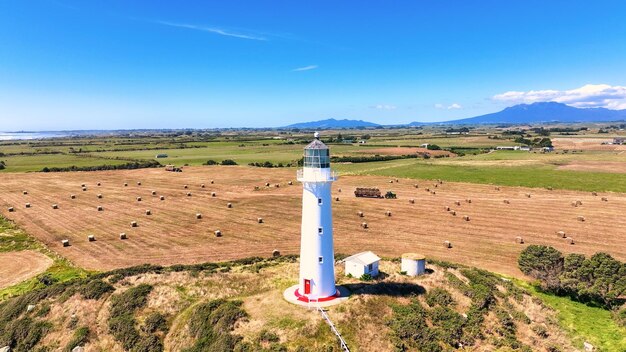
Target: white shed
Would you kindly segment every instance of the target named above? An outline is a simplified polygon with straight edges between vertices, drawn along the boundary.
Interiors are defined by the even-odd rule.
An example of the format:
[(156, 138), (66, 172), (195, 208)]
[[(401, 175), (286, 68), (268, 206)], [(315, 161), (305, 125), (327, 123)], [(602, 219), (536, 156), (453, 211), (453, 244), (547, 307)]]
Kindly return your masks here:
[(425, 274), (425, 269), (426, 261), (424, 256), (420, 254), (412, 253), (404, 253), (401, 258), (401, 272), (405, 273), (409, 276), (416, 276)]
[(360, 278), (363, 274), (368, 274), (374, 277), (378, 276), (379, 272), (379, 264), (380, 258), (371, 251), (366, 251), (353, 255), (349, 257), (344, 260), (345, 264), (345, 275), (350, 275), (350, 274), (354, 277)]

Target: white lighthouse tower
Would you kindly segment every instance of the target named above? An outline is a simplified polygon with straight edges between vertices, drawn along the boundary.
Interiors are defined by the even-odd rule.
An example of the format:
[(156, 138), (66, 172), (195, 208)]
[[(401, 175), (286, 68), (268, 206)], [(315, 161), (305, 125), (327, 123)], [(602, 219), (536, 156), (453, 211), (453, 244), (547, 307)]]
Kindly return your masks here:
[(330, 161), (329, 148), (319, 140), (319, 135), (316, 131), (315, 138), (304, 150), (304, 162), (303, 169), (298, 170), (297, 178), (303, 185), (301, 236), (300, 269), (299, 283), (294, 293), (298, 300), (302, 302), (322, 302), (336, 299), (339, 295), (335, 284), (332, 213), (331, 190), (332, 182), (336, 180), (336, 175), (330, 168)]

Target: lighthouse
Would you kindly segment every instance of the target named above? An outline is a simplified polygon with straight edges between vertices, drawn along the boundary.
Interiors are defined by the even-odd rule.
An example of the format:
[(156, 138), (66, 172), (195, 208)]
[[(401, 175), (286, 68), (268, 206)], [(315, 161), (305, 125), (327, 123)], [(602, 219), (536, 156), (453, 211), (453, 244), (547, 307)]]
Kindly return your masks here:
[(298, 301), (305, 302), (323, 302), (333, 300), (339, 296), (335, 283), (331, 189), (332, 182), (337, 179), (336, 175), (330, 168), (330, 158), (329, 149), (319, 138), (319, 133), (315, 132), (315, 139), (305, 147), (303, 168), (298, 170), (297, 179), (303, 184), (301, 235), (300, 266), (299, 282), (294, 293)]

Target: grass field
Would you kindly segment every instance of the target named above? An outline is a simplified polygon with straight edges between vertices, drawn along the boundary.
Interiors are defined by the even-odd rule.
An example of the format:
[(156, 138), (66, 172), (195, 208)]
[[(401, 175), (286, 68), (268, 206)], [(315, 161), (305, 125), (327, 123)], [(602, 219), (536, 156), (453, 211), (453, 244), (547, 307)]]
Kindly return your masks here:
[[(2, 212), (9, 206), (15, 206), (15, 212), (5, 214), (45, 244), (82, 267), (99, 270), (149, 263), (171, 264), (233, 259), (255, 255), (269, 256), (273, 249), (292, 254), (299, 253), (301, 186), (295, 181), (295, 169), (270, 169), (237, 166), (233, 167), (192, 167), (179, 174), (158, 169), (63, 173), (4, 174), (0, 190)], [(626, 195), (601, 193), (596, 197), (587, 192), (557, 191), (504, 187), (498, 191), (492, 186), (447, 182), (435, 188), (433, 182), (419, 181), (420, 189), (413, 188), (415, 181), (406, 178), (390, 185), (388, 177), (360, 176), (343, 176), (334, 185), (333, 195), (340, 198), (333, 206), (336, 251), (344, 253), (372, 250), (381, 255), (396, 256), (406, 251), (422, 252), (434, 258), (446, 259), (520, 277), (515, 264), (517, 256), (524, 246), (515, 244), (515, 237), (522, 235), (528, 244), (547, 244), (566, 252), (593, 253), (605, 250), (623, 261), (626, 256), (626, 219), (618, 215), (626, 212)], [(355, 198), (352, 192), (358, 186), (376, 186), (383, 191), (392, 190), (398, 194), (398, 200), (383, 200)], [(562, 229), (576, 239), (576, 246), (568, 245), (554, 234)], [(451, 251), (442, 247), (443, 240), (450, 240), (454, 245)], [(572, 200), (582, 200), (584, 207), (571, 207)], [(87, 234), (95, 234), (97, 242), (86, 242)], [(61, 247), (61, 239), (70, 239), (72, 246)], [(447, 206), (457, 210), (457, 217), (443, 209)], [(128, 233), (129, 240), (118, 240), (120, 232)], [(219, 229), (225, 235), (217, 239), (212, 232)], [(280, 184), (280, 188), (264, 186), (265, 182)], [(575, 220), (580, 215), (587, 217), (585, 223)], [(358, 210), (366, 212), (363, 219), (356, 215)], [(86, 183), (88, 191), (81, 191), (80, 183)], [(609, 196), (609, 202), (602, 202), (599, 196)], [(139, 227), (130, 227), (130, 221), (138, 221)], [(369, 229), (360, 228), (363, 221), (368, 222)], [(24, 208), (24, 202), (31, 202), (32, 208)], [(463, 221), (463, 215), (469, 215), (472, 221)], [(384, 216), (387, 210), (392, 211), (393, 217)], [(503, 205), (504, 198), (510, 200), (511, 205)], [(105, 211), (96, 211), (97, 205), (102, 205)], [(202, 219), (195, 219), (195, 213), (202, 213)], [(259, 216), (265, 220), (263, 224), (256, 223)], [(437, 194), (424, 191), (430, 186)], [(53, 203), (59, 204), (59, 209), (51, 209)], [(408, 203), (409, 198), (415, 199), (415, 204)], [(532, 198), (527, 198), (524, 193), (532, 193)], [(149, 208), (153, 215), (144, 214)], [(77, 199), (69, 199), (73, 192)], [(158, 196), (150, 195), (154, 189)], [(230, 201), (232, 209), (225, 207)]]

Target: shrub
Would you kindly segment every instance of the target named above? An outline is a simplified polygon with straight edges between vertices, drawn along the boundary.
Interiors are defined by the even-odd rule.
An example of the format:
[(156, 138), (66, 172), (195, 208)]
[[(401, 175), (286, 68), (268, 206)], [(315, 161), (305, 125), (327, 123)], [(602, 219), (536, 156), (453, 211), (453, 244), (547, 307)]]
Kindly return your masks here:
[(239, 341), (241, 341), (241, 337), (231, 334), (235, 324), (238, 320), (247, 316), (246, 312), (241, 308), (242, 301), (227, 301), (222, 299), (218, 299), (197, 306), (192, 313), (189, 322), (189, 331), (191, 335), (197, 339), (193, 346), (183, 351), (189, 352), (212, 351), (229, 351), (234, 350)]
[(443, 307), (447, 307), (456, 303), (450, 293), (446, 290), (442, 288), (437, 288), (427, 291), (425, 298), (427, 304), (431, 307), (439, 306)]
[(80, 288), (79, 291), (83, 298), (88, 299), (97, 299), (101, 298), (105, 294), (111, 292), (115, 290), (115, 288), (109, 284), (101, 280), (92, 280), (87, 283)]
[(525, 274), (537, 279), (541, 280), (543, 288), (554, 292), (560, 288), (559, 276), (563, 270), (563, 256), (559, 251), (551, 247), (540, 245), (528, 245), (520, 254), (518, 261), (519, 269)]
[(72, 338), (68, 344), (65, 349), (66, 351), (71, 352), (73, 348), (83, 345), (88, 341), (90, 332), (89, 328), (85, 326), (83, 326), (76, 330)]
[(214, 160), (208, 160), (208, 161), (203, 164), (205, 165), (218, 165), (219, 163)]
[(360, 278), (361, 281), (372, 281), (373, 279), (373, 277), (369, 274), (365, 273), (367, 274), (363, 274)]
[(168, 330), (167, 321), (166, 316), (159, 312), (153, 312), (147, 316), (144, 324), (144, 328), (145, 332), (149, 333), (153, 333), (158, 331), (167, 332)]
[(549, 335), (547, 328), (543, 325), (533, 325), (531, 329), (536, 335), (544, 339), (548, 337)]
[(237, 164), (234, 160), (228, 159), (226, 159), (221, 162), (221, 165), (237, 165)]
[(37, 343), (46, 335), (51, 328), (51, 324), (47, 322), (39, 321), (36, 322), (27, 317), (21, 319), (15, 320), (6, 325), (5, 330), (0, 330), (2, 333), (0, 336), (0, 345), (10, 347), (12, 351), (21, 352), (32, 351)]

